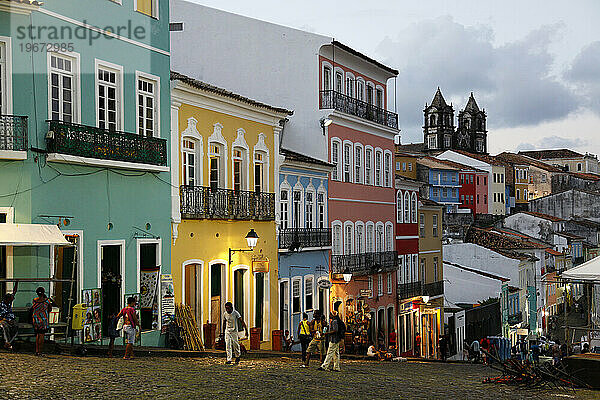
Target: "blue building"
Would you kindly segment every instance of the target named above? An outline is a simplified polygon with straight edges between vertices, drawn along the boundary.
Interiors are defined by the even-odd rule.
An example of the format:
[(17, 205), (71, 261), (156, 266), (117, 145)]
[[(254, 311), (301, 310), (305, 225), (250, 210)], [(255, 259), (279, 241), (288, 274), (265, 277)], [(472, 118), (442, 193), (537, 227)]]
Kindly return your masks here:
[(328, 174), (332, 168), (331, 164), (283, 148), (280, 153), (283, 160), (280, 165), (277, 217), (278, 225), (278, 270), (279, 292), (279, 330), (289, 330), (292, 336), (297, 340), (297, 329), (303, 313), (307, 313), (310, 319), (315, 310), (329, 311), (329, 263), (332, 239), (331, 230), (328, 226)]
[(149, 0), (27, 1), (0, 1), (0, 222), (14, 225), (0, 227), (22, 238), (33, 232), (39, 238), (41, 225), (58, 227), (70, 243), (54, 242), (45, 246), (13, 245), (13, 241), (0, 242), (0, 280), (7, 281), (7, 285), (0, 285), (0, 291), (9, 290), (14, 279), (40, 280), (19, 284), (14, 307), (25, 308), (32, 300), (37, 286), (44, 286), (60, 307), (59, 322), (67, 325), (72, 305), (85, 300), (82, 290), (92, 290), (99, 295), (101, 316), (84, 328), (91, 342), (107, 334), (109, 316), (122, 308), (128, 295), (139, 294), (142, 345), (157, 345), (161, 340), (161, 304), (156, 288), (162, 274), (170, 274), (170, 212), (172, 189), (170, 182), (170, 81), (169, 2)]
[(427, 184), (422, 190), (422, 196), (443, 205), (446, 213), (456, 213), (460, 204), (459, 193), (459, 189), (461, 186), (459, 182), (459, 173), (461, 169), (459, 166), (453, 166), (453, 162), (445, 160), (439, 160), (432, 157), (423, 157), (417, 161), (417, 179)]

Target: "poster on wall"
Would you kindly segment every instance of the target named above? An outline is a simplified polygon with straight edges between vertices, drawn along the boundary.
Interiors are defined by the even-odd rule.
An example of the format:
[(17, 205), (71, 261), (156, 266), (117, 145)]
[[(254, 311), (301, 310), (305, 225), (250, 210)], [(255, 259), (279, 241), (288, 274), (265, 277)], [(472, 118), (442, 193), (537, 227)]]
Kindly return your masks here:
[(92, 289), (86, 289), (82, 290), (82, 297), (86, 308), (83, 327), (83, 338), (84, 342), (91, 342), (101, 340), (102, 302), (102, 296), (101, 289), (97, 288)]
[(162, 274), (161, 277), (161, 319), (162, 329), (165, 330), (167, 326), (174, 317), (175, 315), (175, 301), (173, 280), (171, 274)]
[[(140, 297), (141, 297), (139, 293), (131, 293), (129, 294), (125, 294), (123, 304), (127, 305), (128, 307), (128, 303), (127, 301), (129, 297), (133, 297), (135, 300), (135, 310), (136, 314), (139, 323), (141, 326), (142, 322), (140, 308)], [(141, 329), (137, 329), (136, 339), (136, 343), (140, 343), (141, 345)]]

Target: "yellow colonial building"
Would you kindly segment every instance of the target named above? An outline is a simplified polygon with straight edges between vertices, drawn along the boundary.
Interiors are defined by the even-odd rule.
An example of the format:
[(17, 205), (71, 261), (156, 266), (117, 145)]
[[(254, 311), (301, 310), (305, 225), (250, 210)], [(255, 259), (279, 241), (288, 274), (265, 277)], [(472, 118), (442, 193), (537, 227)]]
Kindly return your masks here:
[[(176, 73), (171, 72), (171, 128), (172, 234), (171, 267), (177, 302), (187, 304), (192, 308), (201, 330), (205, 323), (216, 324), (216, 337), (220, 334), (225, 302), (231, 301), (240, 313), (249, 328), (261, 328), (260, 348), (271, 348), (271, 331), (278, 328), (278, 314), (277, 245), (275, 227), (276, 158), (279, 152), (279, 135), (285, 120), (292, 112), (284, 109), (270, 106)], [(255, 246), (246, 239), (256, 236), (258, 240)]]

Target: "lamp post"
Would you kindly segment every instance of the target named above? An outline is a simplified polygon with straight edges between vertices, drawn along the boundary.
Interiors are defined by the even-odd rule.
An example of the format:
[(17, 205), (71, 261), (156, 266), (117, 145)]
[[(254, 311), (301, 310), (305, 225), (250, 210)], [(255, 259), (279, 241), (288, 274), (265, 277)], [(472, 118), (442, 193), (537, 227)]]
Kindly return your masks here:
[(252, 228), (245, 237), (249, 249), (235, 249), (229, 248), (229, 265), (233, 264), (232, 263), (232, 255), (236, 252), (244, 252), (253, 251), (257, 244), (259, 237), (256, 232)]
[(329, 126), (333, 121), (333, 120), (329, 118), (324, 117), (320, 119), (320, 125), (323, 131), (323, 135), (325, 135), (325, 128)]

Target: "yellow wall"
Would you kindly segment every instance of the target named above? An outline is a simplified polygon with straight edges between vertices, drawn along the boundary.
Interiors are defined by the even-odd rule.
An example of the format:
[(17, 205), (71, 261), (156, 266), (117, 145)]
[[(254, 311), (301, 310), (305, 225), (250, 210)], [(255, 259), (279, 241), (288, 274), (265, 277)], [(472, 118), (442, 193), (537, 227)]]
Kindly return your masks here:
[[(245, 302), (244, 319), (249, 329), (255, 326), (255, 284), (252, 272), (252, 256), (261, 255), (268, 258), (270, 266), (269, 271), (265, 278), (265, 288), (262, 348), (270, 348), (271, 330), (278, 328), (278, 314), (277, 245), (275, 234), (275, 221), (244, 221), (209, 219), (190, 220), (185, 218), (177, 227), (177, 238), (171, 250), (171, 269), (176, 292), (176, 302), (182, 302), (184, 286), (184, 266), (190, 263), (197, 264), (200, 270), (202, 295), (200, 303), (201, 314), (200, 318), (203, 325), (208, 319), (222, 321), (222, 315), (215, 319), (210, 317), (210, 264), (221, 263), (225, 265), (225, 283), (222, 290), (226, 297), (222, 302), (230, 301), (235, 304), (234, 297), (233, 271), (239, 267), (249, 268), (245, 275)], [(252, 191), (254, 186), (253, 167), (253, 149), (258, 141), (260, 132), (265, 134), (265, 143), (269, 151), (268, 174), (268, 191), (272, 193), (274, 185), (274, 153), (273, 146), (274, 134), (272, 126), (189, 105), (184, 103), (179, 109), (179, 140), (181, 144), (181, 134), (188, 126), (188, 120), (191, 116), (198, 121), (196, 127), (203, 140), (202, 182), (196, 182), (197, 186), (209, 186), (209, 174), (208, 139), (213, 133), (215, 123), (223, 124), (222, 135), (227, 142), (227, 188), (232, 189), (232, 146), (239, 128), (245, 129), (245, 139), (248, 145), (249, 169), (248, 189)], [(253, 252), (236, 252), (232, 257), (232, 264), (228, 265), (228, 249), (247, 249), (245, 237), (250, 229), (254, 229), (260, 238)], [(181, 185), (181, 158), (180, 154), (179, 179)], [(247, 349), (250, 344), (246, 342)]]
[[(418, 212), (425, 215), (425, 237), (419, 237), (419, 269), (421, 266), (421, 260), (425, 260), (425, 283), (430, 283), (443, 280), (443, 264), (442, 241), (442, 212), (441, 208), (427, 207), (421, 207)], [(438, 229), (436, 237), (432, 236), (433, 214), (438, 215)], [(437, 280), (434, 274), (434, 258), (437, 258)], [(421, 271), (419, 271), (419, 277), (421, 277)]]
[[(395, 169), (395, 173), (404, 177), (416, 180), (417, 178), (417, 169), (416, 162), (417, 158), (415, 157), (396, 154), (394, 167)], [(402, 165), (404, 162), (406, 165), (406, 170), (403, 170)], [(408, 164), (412, 164), (412, 172), (410, 169)], [(399, 168), (396, 168), (398, 163), (400, 163)]]

